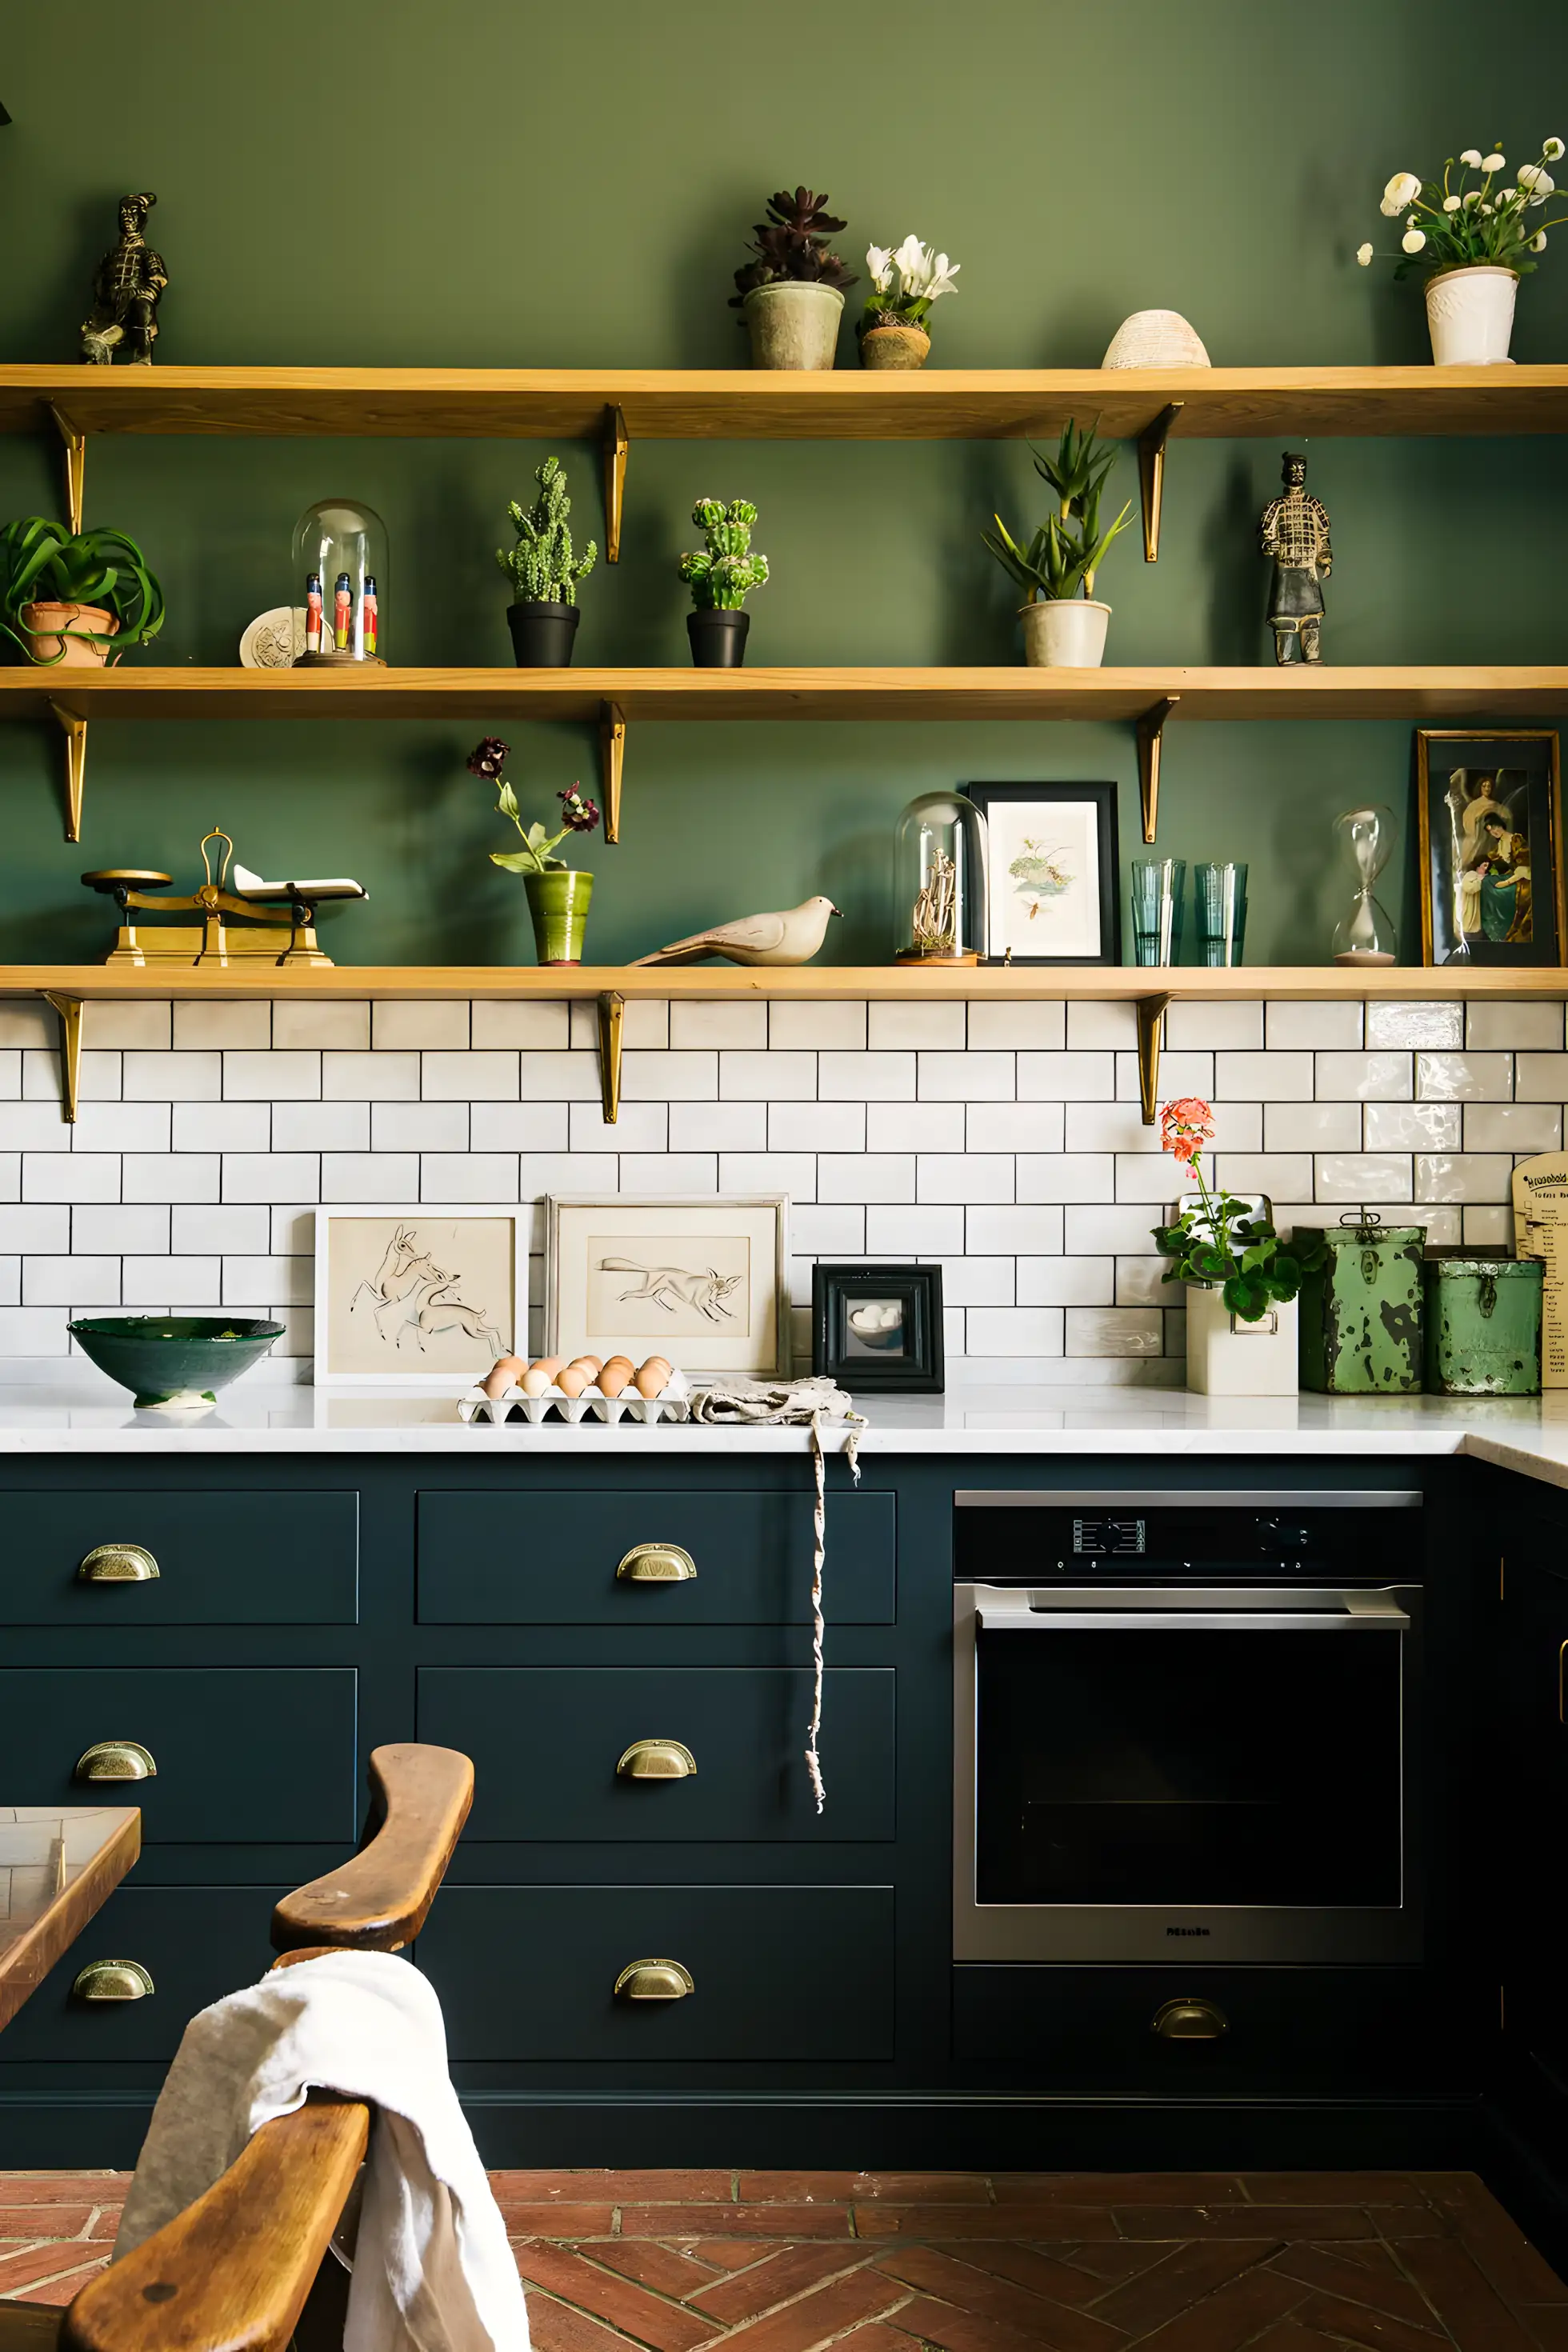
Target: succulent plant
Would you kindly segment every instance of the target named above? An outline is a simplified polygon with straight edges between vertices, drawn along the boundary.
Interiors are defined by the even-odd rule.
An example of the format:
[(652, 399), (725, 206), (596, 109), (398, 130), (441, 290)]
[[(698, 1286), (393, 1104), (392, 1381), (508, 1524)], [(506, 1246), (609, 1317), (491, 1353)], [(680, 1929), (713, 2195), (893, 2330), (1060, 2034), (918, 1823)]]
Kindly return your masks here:
[(1107, 476), (1117, 460), (1117, 449), (1100, 450), (1094, 430), (1081, 431), (1069, 418), (1054, 458), (1033, 453), (1036, 470), (1057, 495), (1058, 509), (1037, 531), (1026, 549), (1016, 542), (998, 515), (994, 517), (997, 534), (983, 533), (984, 543), (1030, 598), (1059, 600), (1093, 595), (1096, 571), (1114, 540), (1127, 528), (1132, 509), (1129, 503), (1103, 531), (1100, 523), (1100, 503)]
[(757, 258), (735, 271), (736, 292), (729, 306), (740, 309), (748, 294), (761, 287), (782, 281), (816, 283), (842, 290), (858, 282), (841, 259), (829, 249), (830, 237), (847, 225), (826, 211), (828, 197), (800, 186), (794, 191), (778, 191), (767, 200), (768, 221), (754, 225), (751, 249)]
[(496, 550), (497, 562), (513, 581), (519, 602), (551, 602), (576, 605), (576, 583), (592, 572), (597, 558), (596, 543), (590, 539), (581, 558), (575, 557), (567, 519), (572, 509), (564, 473), (553, 456), (534, 471), (539, 492), (527, 513), (516, 501), (509, 503), (507, 513), (518, 537), (515, 548)]
[(706, 533), (707, 550), (680, 555), (679, 565), (680, 577), (689, 584), (694, 610), (741, 611), (747, 593), (769, 580), (768, 558), (750, 551), (751, 531), (758, 518), (757, 507), (742, 499), (727, 504), (713, 499), (700, 499), (693, 509), (692, 520)]

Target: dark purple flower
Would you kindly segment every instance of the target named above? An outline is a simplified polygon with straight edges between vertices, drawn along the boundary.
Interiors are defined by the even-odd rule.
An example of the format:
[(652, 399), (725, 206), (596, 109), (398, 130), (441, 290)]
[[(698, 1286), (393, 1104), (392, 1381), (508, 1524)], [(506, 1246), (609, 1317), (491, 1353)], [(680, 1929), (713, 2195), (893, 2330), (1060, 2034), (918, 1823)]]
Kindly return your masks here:
[(471, 773), (493, 781), (500, 777), (509, 754), (509, 747), (498, 738), (485, 738), (468, 756), (466, 765)]
[(593, 800), (581, 795), (578, 784), (574, 785), (556, 795), (562, 800), (563, 822), (568, 829), (580, 832), (590, 832), (595, 828), (600, 820), (600, 811)]

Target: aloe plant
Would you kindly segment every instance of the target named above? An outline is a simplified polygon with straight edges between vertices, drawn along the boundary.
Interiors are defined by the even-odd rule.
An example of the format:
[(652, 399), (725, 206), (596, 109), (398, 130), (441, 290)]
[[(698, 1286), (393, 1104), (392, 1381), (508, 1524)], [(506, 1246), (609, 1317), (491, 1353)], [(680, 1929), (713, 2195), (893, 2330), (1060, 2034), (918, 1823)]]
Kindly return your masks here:
[(1130, 501), (1106, 529), (1100, 528), (1100, 504), (1105, 482), (1120, 454), (1114, 445), (1101, 451), (1094, 430), (1079, 431), (1069, 418), (1054, 457), (1032, 453), (1036, 470), (1056, 493), (1058, 508), (1036, 532), (1026, 548), (1018, 546), (998, 516), (993, 516), (997, 532), (983, 534), (987, 547), (1013, 575), (1027, 596), (1060, 600), (1093, 595), (1095, 573), (1111, 544), (1127, 526), (1131, 511)]
[[(31, 659), (43, 662), (30, 640), (39, 635), (76, 637), (96, 646), (110, 646), (115, 659), (130, 646), (150, 643), (161, 628), (165, 614), (163, 591), (135, 542), (117, 530), (103, 528), (74, 535), (66, 526), (39, 516), (11, 522), (0, 531), (0, 625)], [(21, 618), (23, 607), (46, 601), (97, 606), (110, 612), (121, 625), (112, 637), (87, 628), (30, 630)], [(50, 664), (65, 659), (65, 645), (47, 659)]]

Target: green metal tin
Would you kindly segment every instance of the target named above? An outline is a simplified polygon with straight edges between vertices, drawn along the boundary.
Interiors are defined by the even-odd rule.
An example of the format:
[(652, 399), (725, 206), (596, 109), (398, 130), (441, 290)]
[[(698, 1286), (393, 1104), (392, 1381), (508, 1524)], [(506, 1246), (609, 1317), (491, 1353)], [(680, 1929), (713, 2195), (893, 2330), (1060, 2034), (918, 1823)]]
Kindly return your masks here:
[(1447, 1395), (1532, 1395), (1540, 1392), (1543, 1262), (1539, 1260), (1505, 1258), (1475, 1250), (1434, 1252), (1426, 1262), (1426, 1385), (1428, 1392)]
[(1300, 1296), (1300, 1378), (1305, 1390), (1338, 1395), (1410, 1394), (1421, 1391), (1424, 1310), (1422, 1271), (1426, 1227), (1388, 1227), (1364, 1216), (1328, 1229), (1296, 1226), (1292, 1247), (1307, 1266)]

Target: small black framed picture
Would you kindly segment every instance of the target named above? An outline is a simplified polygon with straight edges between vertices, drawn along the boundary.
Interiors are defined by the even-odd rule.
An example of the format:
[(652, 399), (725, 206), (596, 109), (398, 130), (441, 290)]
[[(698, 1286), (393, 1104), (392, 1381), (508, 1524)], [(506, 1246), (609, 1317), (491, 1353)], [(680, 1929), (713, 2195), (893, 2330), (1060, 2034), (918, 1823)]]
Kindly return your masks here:
[(985, 817), (988, 835), (988, 961), (1018, 964), (1121, 964), (1117, 787), (1114, 782), (970, 782), (962, 788)]
[(942, 1392), (944, 1385), (942, 1271), (939, 1265), (817, 1265), (813, 1267), (812, 1305), (813, 1372), (829, 1377), (847, 1389), (865, 1392)]
[(1568, 959), (1568, 919), (1558, 735), (1554, 730), (1417, 730), (1417, 802), (1423, 962), (1430, 967), (1456, 961), (1498, 966), (1557, 966)]

